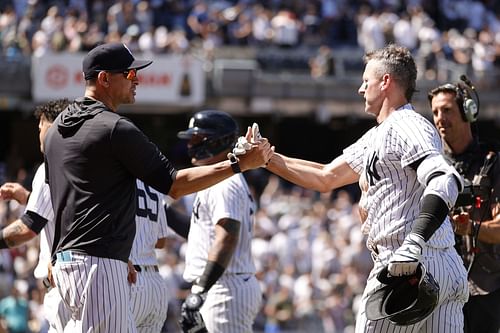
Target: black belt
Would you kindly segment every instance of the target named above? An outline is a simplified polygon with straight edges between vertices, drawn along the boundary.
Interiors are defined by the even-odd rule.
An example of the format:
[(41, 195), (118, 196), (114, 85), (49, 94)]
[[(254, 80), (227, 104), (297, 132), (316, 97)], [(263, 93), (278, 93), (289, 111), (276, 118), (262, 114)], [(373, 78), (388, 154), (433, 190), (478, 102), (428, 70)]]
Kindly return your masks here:
[(159, 269), (157, 265), (133, 265), (134, 269), (138, 272), (159, 272)]

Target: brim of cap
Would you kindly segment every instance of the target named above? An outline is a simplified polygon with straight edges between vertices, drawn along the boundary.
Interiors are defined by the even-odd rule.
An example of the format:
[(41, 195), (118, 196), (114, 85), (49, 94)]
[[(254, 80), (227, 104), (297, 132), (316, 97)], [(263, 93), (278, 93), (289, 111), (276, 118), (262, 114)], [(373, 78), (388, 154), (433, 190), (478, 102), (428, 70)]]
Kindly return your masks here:
[(194, 127), (183, 131), (178, 132), (177, 137), (181, 139), (192, 139), (190, 138), (194, 135), (202, 134), (200, 135), (209, 135), (213, 133), (213, 132), (202, 129), (201, 129), (198, 127)]
[(178, 132), (177, 135), (178, 138), (183, 139), (190, 139), (193, 135), (194, 134), (194, 130), (193, 129), (189, 129), (187, 130)]
[(125, 69), (134, 69), (139, 70), (144, 68), (152, 64), (153, 61), (151, 60), (134, 60), (131, 65), (127, 68)]

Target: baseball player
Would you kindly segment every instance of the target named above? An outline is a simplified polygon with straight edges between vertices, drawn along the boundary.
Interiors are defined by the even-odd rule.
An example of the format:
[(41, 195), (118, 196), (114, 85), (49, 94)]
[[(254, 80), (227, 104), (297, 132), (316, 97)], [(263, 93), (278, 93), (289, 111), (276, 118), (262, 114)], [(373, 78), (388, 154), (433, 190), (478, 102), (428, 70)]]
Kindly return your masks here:
[[(183, 306), (181, 324), (185, 332), (190, 332), (192, 313), (199, 310), (209, 332), (225, 333), (252, 332), (253, 322), (260, 308), (262, 296), (259, 284), (255, 276), (255, 267), (251, 257), (251, 244), (254, 216), (256, 206), (244, 176), (239, 172), (230, 178), (205, 190), (198, 192), (194, 200), (186, 253), (186, 266), (183, 276), (186, 281), (193, 283), (192, 289)], [(224, 160), (235, 144), (238, 133), (238, 126), (229, 114), (215, 110), (206, 110), (197, 113), (191, 118), (188, 129), (178, 133), (178, 137), (188, 140), (188, 153), (194, 165), (203, 165)]]
[(269, 159), (272, 151), (268, 141), (263, 139), (251, 145), (250, 150), (234, 164), (226, 160), (213, 165), (176, 170), (170, 162), (148, 138), (128, 119), (117, 114), (120, 104), (134, 104), (138, 83), (138, 71), (150, 65), (152, 61), (136, 60), (126, 45), (119, 43), (107, 43), (95, 47), (84, 57), (82, 66), (85, 83), (85, 95), (75, 100), (54, 122), (45, 139), (45, 156), (46, 176), (49, 184), (55, 219), (54, 245), (52, 251), (53, 274), (55, 283), (66, 304), (70, 306), (72, 314), (72, 332), (134, 332), (136, 328), (130, 315), (128, 276), (128, 261), (135, 233), (136, 197), (136, 179), (140, 179), (160, 192), (175, 198), (207, 188), (233, 175), (235, 164), (243, 170), (260, 167)]
[(137, 201), (136, 224), (136, 235), (131, 249), (130, 259), (137, 273), (136, 283), (131, 284), (131, 307), (135, 322), (139, 333), (160, 332), (166, 319), (168, 307), (167, 286), (159, 272), (158, 265), (154, 249), (164, 247), (167, 234), (167, 223), (164, 205), (164, 195), (146, 185), (141, 181), (137, 180)]
[(356, 332), (400, 332), (402, 328), (385, 319), (371, 321), (366, 318), (365, 307), (367, 297), (381, 285), (375, 276), (386, 266), (391, 276), (412, 275), (420, 264), (424, 264), (440, 285), (439, 303), (433, 313), (426, 319), (404, 328), (404, 332), (458, 332), (463, 330), (463, 315), (461, 310), (468, 297), (466, 273), (460, 258), (454, 248), (454, 237), (452, 227), (447, 215), (462, 187), (463, 181), (459, 174), (443, 159), (441, 140), (433, 125), (414, 111), (410, 101), (415, 89), (417, 71), (411, 53), (405, 48), (394, 44), (365, 54), (365, 67), (359, 93), (365, 99), (365, 112), (375, 116), (378, 124), (367, 132), (356, 142), (344, 150), (342, 154), (327, 165), (289, 157), (276, 153), (272, 157), (267, 167), (272, 172), (298, 185), (322, 192), (326, 192), (350, 183), (359, 182), (364, 194), (362, 231), (367, 235), (367, 246), (372, 251), (374, 262), (362, 299), (356, 322)]
[[(54, 230), (54, 218), (49, 188), (45, 181), (45, 170), (43, 164), (38, 167), (33, 180), (31, 193), (19, 184), (15, 183), (6, 183), (0, 187), (0, 197), (5, 200), (13, 199), (26, 206), (25, 214), (19, 219), (10, 224), (0, 232), (0, 248), (15, 247), (23, 244), (35, 237), (43, 230), (40, 236), (40, 247), (39, 260), (34, 272), (35, 278), (42, 279), (45, 286), (48, 290), (44, 297), (43, 305), (45, 317), (50, 325), (49, 332), (62, 332), (70, 317), (70, 313), (64, 306), (56, 288), (52, 288), (48, 276)], [(47, 131), (56, 117), (70, 103), (66, 98), (49, 102), (36, 108), (35, 116), (39, 118), (39, 130), (40, 148), (42, 152), (44, 139)]]

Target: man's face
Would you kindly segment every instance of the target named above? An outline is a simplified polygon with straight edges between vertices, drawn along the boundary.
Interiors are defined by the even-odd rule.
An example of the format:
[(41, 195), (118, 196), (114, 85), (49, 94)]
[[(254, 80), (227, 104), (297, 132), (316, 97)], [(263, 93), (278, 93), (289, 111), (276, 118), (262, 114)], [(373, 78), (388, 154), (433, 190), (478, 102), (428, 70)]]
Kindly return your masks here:
[(52, 124), (52, 122), (48, 121), (46, 117), (42, 114), (40, 117), (39, 122), (38, 129), (39, 127), (39, 133), (40, 149), (43, 154), (44, 152), (44, 140), (46, 136), (48, 130)]
[(126, 104), (131, 104), (135, 103), (136, 88), (139, 83), (136, 70), (133, 69), (129, 71), (129, 76), (125, 73), (106, 72), (108, 82), (110, 86), (110, 94), (112, 98), (115, 105)]
[(451, 92), (441, 92), (434, 96), (431, 102), (431, 107), (434, 123), (441, 136), (447, 143), (452, 144), (460, 140), (466, 131), (469, 124), (463, 120), (461, 115), (460, 110), (455, 98), (455, 94)]
[(377, 116), (380, 112), (382, 106), (383, 100), (382, 90), (381, 90), (383, 82), (381, 77), (376, 71), (377, 65), (377, 61), (371, 60), (366, 64), (362, 79), (363, 81), (359, 89), (358, 88), (358, 93), (364, 97), (365, 101), (365, 112)]

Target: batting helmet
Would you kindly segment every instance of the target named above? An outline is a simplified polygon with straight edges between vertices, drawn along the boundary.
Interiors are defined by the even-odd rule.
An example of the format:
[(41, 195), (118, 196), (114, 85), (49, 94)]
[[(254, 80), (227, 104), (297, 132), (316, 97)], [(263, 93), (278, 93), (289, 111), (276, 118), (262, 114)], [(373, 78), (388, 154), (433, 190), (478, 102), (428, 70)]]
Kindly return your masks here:
[(366, 305), (366, 315), (369, 320), (377, 320), (385, 318), (396, 325), (405, 326), (414, 324), (424, 319), (432, 313), (438, 303), (439, 293), (439, 285), (423, 264), (420, 264), (416, 271), (413, 275), (401, 276), (390, 276), (386, 267), (377, 275), (377, 279), (382, 283), (382, 286), (369, 296)]
[[(216, 110), (204, 110), (197, 113), (190, 119), (188, 129), (184, 131), (178, 132), (178, 137), (182, 139), (187, 139), (192, 141), (188, 148), (188, 156), (199, 160), (209, 158), (233, 147), (237, 139), (239, 131), (238, 125), (230, 115), (224, 112)], [(196, 140), (190, 140), (196, 137)]]

